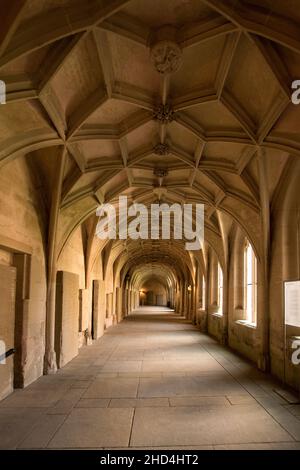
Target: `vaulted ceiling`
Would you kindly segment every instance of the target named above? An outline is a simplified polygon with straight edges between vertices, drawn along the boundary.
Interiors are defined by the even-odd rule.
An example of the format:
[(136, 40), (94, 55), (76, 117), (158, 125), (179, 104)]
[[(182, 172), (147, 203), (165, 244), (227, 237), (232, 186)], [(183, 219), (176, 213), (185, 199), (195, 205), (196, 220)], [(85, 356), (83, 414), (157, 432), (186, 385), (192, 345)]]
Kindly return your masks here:
[[(253, 242), (259, 244), (261, 233), (262, 200), (272, 202), (283, 174), (291, 159), (300, 157), (299, 121), (300, 108), (291, 104), (291, 82), (300, 76), (300, 8), (296, 0), (16, 0), (10, 15), (6, 15), (0, 43), (0, 79), (7, 84), (7, 106), (0, 106), (0, 166), (21, 155), (29, 155), (43, 182), (46, 200), (50, 200), (53, 187), (58, 178), (60, 151), (65, 154), (61, 177), (60, 211), (64, 219), (61, 240), (77, 225), (93, 215), (98, 202), (113, 201), (121, 194), (126, 194), (133, 200), (148, 203), (158, 200), (169, 202), (201, 202), (205, 204), (207, 237), (220, 236), (220, 214), (225, 214), (244, 228)], [(158, 70), (165, 59), (155, 48), (161, 39), (169, 41), (166, 50), (171, 52), (163, 66), (171, 69)], [(11, 2), (2, 0), (3, 11)], [(267, 177), (262, 177), (261, 164)]]

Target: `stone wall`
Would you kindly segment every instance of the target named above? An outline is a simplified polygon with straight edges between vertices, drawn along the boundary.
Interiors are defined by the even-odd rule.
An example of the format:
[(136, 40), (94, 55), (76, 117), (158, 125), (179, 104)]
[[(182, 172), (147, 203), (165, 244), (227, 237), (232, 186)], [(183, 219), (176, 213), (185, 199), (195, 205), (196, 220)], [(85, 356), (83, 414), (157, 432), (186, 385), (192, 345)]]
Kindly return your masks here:
[(300, 336), (300, 328), (285, 325), (284, 298), (284, 281), (291, 281), (300, 280), (300, 204), (299, 191), (300, 163), (295, 161), (292, 171), (292, 178), (288, 186), (283, 186), (278, 198), (278, 202), (273, 213), (273, 233), (271, 249), (272, 259), (270, 267), (270, 336), (271, 370), (273, 374), (293, 387), (300, 390), (300, 365), (293, 365), (291, 358), (291, 338), (294, 336)]
[(71, 272), (79, 276), (79, 288), (83, 290), (86, 286), (85, 273), (85, 265), (83, 247), (83, 242), (81, 230), (81, 226), (74, 231), (74, 232), (68, 241), (61, 254), (58, 260), (57, 268), (59, 270)]
[[(15, 347), (14, 335), (15, 317), (15, 302), (16, 280), (16, 269), (10, 266), (5, 266), (0, 264), (0, 297), (1, 301), (0, 314), (0, 354), (1, 356), (11, 349)], [(12, 393), (14, 386), (14, 365), (13, 363), (14, 359), (12, 355), (6, 359), (0, 362), (0, 401), (11, 393)]]
[(46, 291), (46, 277), (43, 232), (45, 232), (40, 206), (40, 194), (34, 189), (26, 159), (22, 157), (3, 167), (0, 173), (0, 247), (5, 251), (6, 255), (1, 256), (1, 264), (8, 262), (8, 257), (12, 257), (14, 253), (28, 253), (31, 259), (30, 264), (28, 290), (26, 297), (26, 312), (28, 328), (24, 331), (23, 342), (24, 353), (23, 358), (23, 382), (25, 387), (42, 375), (45, 346)]
[[(152, 280), (144, 283), (141, 288), (142, 291), (145, 292), (145, 299), (143, 294), (140, 298), (142, 302), (144, 297), (145, 304), (146, 305), (159, 305), (166, 306), (167, 304), (167, 299), (168, 301), (166, 289), (162, 284), (161, 282)], [(151, 293), (152, 295), (148, 294)]]
[(79, 319), (79, 278), (77, 274), (60, 271), (57, 274), (56, 301), (55, 341), (55, 349), (57, 357), (57, 364), (59, 368), (61, 368), (74, 358), (78, 353), (78, 341)]

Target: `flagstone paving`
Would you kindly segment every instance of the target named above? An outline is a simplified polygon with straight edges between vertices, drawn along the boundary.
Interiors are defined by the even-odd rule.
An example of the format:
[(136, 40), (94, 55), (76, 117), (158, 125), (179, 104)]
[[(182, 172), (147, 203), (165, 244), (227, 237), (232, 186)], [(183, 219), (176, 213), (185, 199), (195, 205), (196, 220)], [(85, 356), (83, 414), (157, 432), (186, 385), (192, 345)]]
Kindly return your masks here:
[(55, 375), (42, 377), (24, 390), (18, 390), (0, 403), (0, 448), (7, 449), (90, 449), (140, 448), (147, 449), (300, 449), (300, 419), (299, 404), (291, 405), (274, 391), (281, 388), (280, 384), (206, 335), (200, 333), (198, 329), (168, 309), (146, 307), (135, 312), (120, 324), (107, 330), (104, 336), (91, 346), (82, 348), (78, 356)]

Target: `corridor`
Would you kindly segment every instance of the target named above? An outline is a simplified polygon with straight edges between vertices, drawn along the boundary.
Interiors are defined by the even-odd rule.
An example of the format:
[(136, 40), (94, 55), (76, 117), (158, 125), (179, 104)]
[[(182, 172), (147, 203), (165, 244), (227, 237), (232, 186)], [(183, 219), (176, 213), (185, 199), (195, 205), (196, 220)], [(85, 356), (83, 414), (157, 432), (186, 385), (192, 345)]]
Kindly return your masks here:
[(0, 448), (100, 449), (142, 448), (173, 449), (300, 449), (300, 405), (292, 404), (292, 395), (284, 391), (280, 385), (250, 364), (202, 333), (188, 321), (166, 308), (156, 307), (145, 307), (137, 310), (116, 326), (109, 328), (101, 339), (94, 342), (92, 346), (81, 348), (79, 355), (54, 375), (43, 376), (24, 390), (18, 390), (0, 403)]

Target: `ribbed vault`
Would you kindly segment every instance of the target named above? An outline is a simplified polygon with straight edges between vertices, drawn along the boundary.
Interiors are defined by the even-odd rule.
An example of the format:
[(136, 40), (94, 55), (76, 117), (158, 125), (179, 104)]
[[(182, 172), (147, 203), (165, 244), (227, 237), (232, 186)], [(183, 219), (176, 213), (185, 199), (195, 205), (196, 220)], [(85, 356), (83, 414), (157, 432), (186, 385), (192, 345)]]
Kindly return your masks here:
[[(270, 244), (270, 210), (276, 206), (280, 186), (283, 181), (288, 185), (293, 162), (300, 157), (299, 108), (291, 103), (291, 83), (300, 73), (299, 11), (294, 1), (273, 0), (117, 0), (2, 0), (3, 26), (0, 35), (0, 79), (6, 83), (7, 106), (0, 106), (0, 169), (19, 157), (25, 157), (39, 200), (48, 272), (48, 304), (53, 305), (52, 287), (55, 279), (57, 263), (76, 230), (80, 227), (83, 234), (87, 285), (94, 265), (101, 258), (103, 278), (113, 276), (112, 287), (123, 288), (128, 281), (137, 289), (151, 274), (163, 278), (175, 291), (178, 284), (194, 284), (207, 269), (207, 252), (213, 251), (223, 268), (228, 261), (228, 240), (238, 227), (251, 242), (266, 278)], [(205, 241), (201, 251), (190, 253), (184, 249), (184, 240), (100, 241), (95, 235), (97, 223), (96, 208), (105, 201), (117, 205), (119, 195), (127, 196), (130, 202), (140, 202), (148, 206), (157, 201), (169, 203), (203, 203), (205, 207)], [(178, 64), (168, 64), (171, 73), (158, 73), (154, 46), (167, 25), (180, 57)]]
[[(167, 201), (202, 202), (206, 205), (206, 220), (214, 230), (218, 230), (216, 210), (226, 213), (241, 225), (256, 246), (262, 236), (258, 229), (262, 203), (260, 187), (263, 179), (256, 162), (261, 159), (266, 167), (271, 167), (274, 159), (278, 163), (266, 190), (271, 199), (290, 154), (298, 156), (297, 114), (290, 104), (290, 80), (298, 69), (300, 46), (297, 33), (297, 17), (285, 2), (254, 1), (226, 2), (220, 0), (151, 2), (151, 12), (147, 1), (69, 1), (57, 2), (48, 0), (43, 2), (18, 1), (2, 42), (0, 65), (1, 78), (7, 83), (9, 110), (0, 109), (2, 126), (0, 150), (1, 165), (27, 153), (40, 178), (53, 182), (48, 186), (51, 200), (54, 181), (59, 180), (59, 205), (63, 228), (60, 238), (62, 244), (74, 228), (92, 214), (99, 202), (112, 201), (122, 193), (140, 201), (152, 197), (158, 183), (153, 168), (167, 170), (160, 183)], [(164, 24), (175, 26), (177, 42), (183, 51), (182, 67), (172, 75), (159, 75), (149, 59), (149, 39)], [(172, 111), (172, 118), (164, 120), (155, 110), (166, 103)]]

